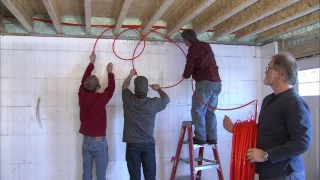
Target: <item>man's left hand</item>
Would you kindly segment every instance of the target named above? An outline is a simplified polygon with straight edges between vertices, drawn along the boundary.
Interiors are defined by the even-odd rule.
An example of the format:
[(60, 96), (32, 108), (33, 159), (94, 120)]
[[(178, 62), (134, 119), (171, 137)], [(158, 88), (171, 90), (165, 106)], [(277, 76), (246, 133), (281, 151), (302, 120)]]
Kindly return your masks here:
[(96, 55), (93, 51), (92, 54), (90, 56), (90, 63), (94, 64), (96, 59)]
[(108, 63), (107, 67), (106, 70), (107, 68), (107, 73), (112, 73), (113, 69), (113, 64), (112, 63)]
[(247, 160), (251, 162), (249, 163), (258, 162), (263, 162), (265, 161), (263, 157), (264, 151), (260, 149), (254, 148), (250, 148), (252, 149), (248, 149), (247, 152)]

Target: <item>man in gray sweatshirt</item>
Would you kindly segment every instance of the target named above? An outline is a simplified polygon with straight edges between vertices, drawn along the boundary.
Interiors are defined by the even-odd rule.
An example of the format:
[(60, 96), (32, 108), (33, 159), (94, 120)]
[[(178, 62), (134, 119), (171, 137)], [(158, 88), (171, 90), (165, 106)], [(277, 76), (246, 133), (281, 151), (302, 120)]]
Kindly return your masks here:
[(170, 101), (168, 95), (162, 90), (158, 84), (151, 85), (151, 88), (159, 93), (160, 98), (151, 98), (147, 97), (148, 89), (148, 78), (141, 76), (136, 77), (134, 81), (135, 91), (135, 95), (128, 89), (130, 82), (136, 72), (133, 68), (124, 82), (122, 88), (122, 95), (124, 114), (123, 142), (127, 143), (126, 152), (126, 157), (127, 165), (130, 176), (130, 180), (141, 180), (141, 165), (142, 163), (144, 176), (145, 180), (155, 180), (156, 176), (155, 142), (153, 134), (154, 134), (155, 118), (157, 113), (165, 109), (167, 105)]

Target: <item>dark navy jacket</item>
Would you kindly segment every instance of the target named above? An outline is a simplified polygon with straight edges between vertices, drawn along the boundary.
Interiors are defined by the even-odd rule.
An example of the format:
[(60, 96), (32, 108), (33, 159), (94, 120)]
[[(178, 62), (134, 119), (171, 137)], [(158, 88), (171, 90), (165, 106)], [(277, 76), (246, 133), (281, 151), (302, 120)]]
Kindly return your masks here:
[(311, 119), (311, 115), (307, 104), (301, 97), (294, 88), (292, 88), (277, 95), (271, 94), (264, 98), (261, 109), (259, 120), (258, 129), (257, 148), (264, 150), (268, 153), (269, 161), (260, 163), (256, 163), (256, 172), (260, 177), (273, 178), (282, 175), (288, 175), (294, 172), (300, 172), (304, 171), (304, 166), (302, 158), (302, 154), (310, 148), (312, 139)]

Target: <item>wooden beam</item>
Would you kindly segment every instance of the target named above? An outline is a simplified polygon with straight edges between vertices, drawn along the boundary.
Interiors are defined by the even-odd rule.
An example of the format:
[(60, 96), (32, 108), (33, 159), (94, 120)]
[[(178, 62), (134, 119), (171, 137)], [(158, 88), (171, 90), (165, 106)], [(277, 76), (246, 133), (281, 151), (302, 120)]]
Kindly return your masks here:
[(299, 1), (299, 0), (261, 0), (256, 3), (228, 19), (228, 20), (220, 24), (213, 29), (215, 33), (213, 37), (213, 40), (217, 40), (223, 36), (230, 34), (240, 29), (268, 16), (289, 6)]
[[(216, 40), (224, 36), (235, 32), (262, 19), (266, 19), (270, 15), (275, 13), (299, 1), (300, 0), (283, 0), (279, 1), (266, 0), (262, 1), (259, 1), (235, 16), (232, 17), (223, 23), (219, 24), (214, 30), (215, 30), (215, 34), (212, 40)], [(247, 18), (247, 17), (251, 17), (252, 18)]]
[(289, 45), (290, 42), (295, 41), (300, 39), (309, 38), (319, 37), (320, 35), (320, 30), (319, 28), (315, 28), (317, 29), (314, 29), (310, 31), (305, 31), (301, 33), (297, 34), (294, 35), (285, 39), (284, 40), (284, 44)]
[(285, 51), (289, 52), (296, 58), (300, 58), (309, 56), (313, 55), (318, 54), (320, 53), (320, 46), (319, 39), (316, 39), (302, 44), (296, 45), (298, 46), (293, 46), (287, 49), (285, 49)]
[(259, 0), (236, 0), (238, 1), (232, 0), (217, 0), (216, 2), (204, 11), (192, 21), (193, 28), (196, 33), (200, 34), (212, 28), (226, 20), (249, 6), (250, 6), (258, 1)]
[(125, 18), (131, 4), (132, 0), (119, 0), (117, 8), (115, 12), (116, 25), (114, 29), (114, 35), (118, 35), (120, 31), (122, 24)]
[(237, 32), (235, 41), (236, 40), (241, 40), (246, 38), (260, 33), (280, 25), (308, 14), (320, 9), (320, 4), (319, 0), (303, 0), (299, 2), (292, 5), (259, 21), (248, 26), (238, 31)]
[(34, 14), (32, 10), (27, 1), (23, 0), (0, 0), (19, 21), (26, 29), (29, 32), (34, 32), (33, 27), (33, 18)]
[(3, 24), (4, 19), (2, 14), (0, 14), (0, 32), (5, 32), (5, 31), (4, 22)]
[(86, 28), (86, 32), (87, 34), (91, 34), (91, 0), (85, 0), (85, 4), (84, 2), (85, 8), (85, 16)]
[(286, 34), (287, 33), (306, 26), (319, 22), (320, 12), (319, 10), (316, 11), (309, 14), (296, 19), (288, 22), (284, 24), (268, 30), (262, 33), (258, 34), (257, 38), (256, 38), (255, 42), (263, 42), (269, 39), (273, 38), (282, 34)]
[(214, 0), (198, 0), (196, 1), (185, 1), (183, 5), (179, 11), (170, 18), (170, 21), (167, 22), (168, 31), (167, 32), (167, 36), (171, 36), (181, 28), (181, 27), (189, 22), (202, 12), (204, 10), (216, 1)]
[(56, 31), (58, 34), (62, 34), (63, 33), (62, 30), (61, 21), (61, 17), (58, 7), (56, 3), (58, 3), (54, 0), (42, 0), (43, 3), (55, 27)]
[(315, 29), (308, 31), (303, 31), (301, 32), (299, 31), (296, 33), (294, 35), (282, 40), (282, 45), (284, 49), (287, 49), (297, 45), (311, 41), (315, 39), (319, 39), (320, 37), (320, 30), (319, 28), (315, 28)]
[(145, 34), (147, 33), (156, 22), (156, 21), (160, 19), (160, 18), (167, 9), (173, 2), (175, 0), (154, 0), (149, 3), (149, 4), (145, 9), (144, 13), (141, 15), (142, 29), (143, 27), (142, 33)]
[[(40, 14), (44, 13), (43, 14), (47, 13), (47, 11), (45, 7), (44, 8), (39, 6), (38, 4), (40, 4), (38, 3), (36, 3), (35, 0), (28, 0), (28, 3), (31, 8), (35, 14)], [(42, 4), (43, 4), (44, 7), (44, 5), (43, 2), (39, 2)], [(40, 12), (42, 13), (39, 13)]]

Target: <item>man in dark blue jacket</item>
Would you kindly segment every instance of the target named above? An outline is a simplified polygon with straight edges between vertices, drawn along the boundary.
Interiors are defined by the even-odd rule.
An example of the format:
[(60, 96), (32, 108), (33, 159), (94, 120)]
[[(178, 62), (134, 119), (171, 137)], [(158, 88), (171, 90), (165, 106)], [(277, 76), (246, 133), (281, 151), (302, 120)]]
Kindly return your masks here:
[[(272, 59), (266, 68), (266, 76), (263, 84), (271, 86), (274, 92), (264, 98), (259, 117), (257, 144), (257, 148), (247, 149), (247, 160), (251, 162), (251, 163), (256, 162), (256, 172), (259, 176), (259, 180), (280, 180), (284, 179), (305, 180), (305, 173), (302, 154), (308, 150), (311, 146), (311, 136), (312, 132), (311, 125), (311, 115), (307, 104), (293, 87), (297, 80), (297, 74), (298, 68), (295, 59), (289, 54), (276, 54)], [(224, 126), (227, 131), (233, 132), (233, 124), (229, 117), (225, 116), (224, 121)]]

